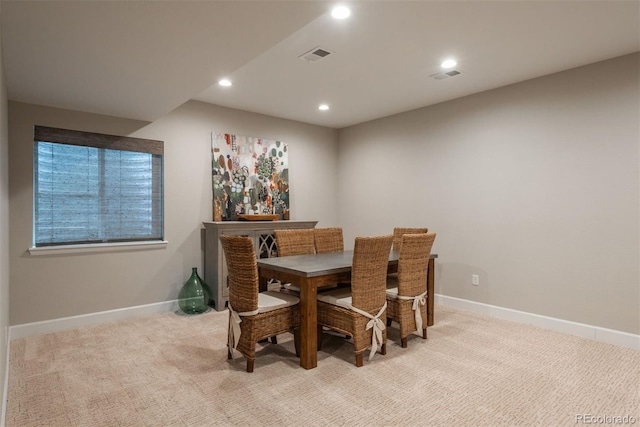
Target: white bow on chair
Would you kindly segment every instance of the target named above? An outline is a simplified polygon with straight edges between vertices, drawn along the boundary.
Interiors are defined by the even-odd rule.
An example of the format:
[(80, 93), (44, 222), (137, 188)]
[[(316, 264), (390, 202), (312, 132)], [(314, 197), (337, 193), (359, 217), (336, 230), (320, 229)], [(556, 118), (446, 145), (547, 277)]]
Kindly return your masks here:
[(371, 360), (377, 351), (378, 347), (378, 343), (382, 343), (382, 331), (386, 329), (386, 325), (384, 323), (379, 317), (383, 314), (387, 307), (386, 301), (376, 316), (373, 316), (367, 312), (359, 309), (355, 307), (351, 306), (351, 310), (368, 318), (371, 319), (366, 326), (366, 331), (373, 328), (372, 335), (372, 343), (371, 350), (369, 356), (369, 360)]
[(240, 338), (241, 334), (241, 329), (240, 324), (242, 321), (241, 317), (245, 316), (249, 316), (254, 315), (259, 313), (259, 309), (254, 310), (250, 312), (244, 312), (240, 313), (236, 311), (232, 308), (231, 304), (229, 302), (228, 307), (230, 313), (228, 333), (228, 345), (230, 349), (229, 352), (232, 358), (233, 358), (235, 348), (236, 348)]
[(419, 305), (423, 305), (422, 306), (426, 305), (426, 300), (427, 290), (421, 294), (414, 297), (402, 296), (398, 295), (397, 298), (401, 300), (413, 300), (412, 309), (415, 315), (416, 331), (412, 332), (420, 336), (422, 335), (422, 318)]

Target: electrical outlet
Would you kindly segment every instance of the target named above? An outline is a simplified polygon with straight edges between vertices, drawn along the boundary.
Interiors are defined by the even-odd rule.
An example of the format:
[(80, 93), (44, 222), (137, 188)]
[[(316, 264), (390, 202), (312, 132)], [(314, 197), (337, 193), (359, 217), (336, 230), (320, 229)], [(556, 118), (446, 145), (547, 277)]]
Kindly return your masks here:
[(474, 275), (476, 274), (472, 275), (472, 285), (477, 286), (479, 286), (479, 275)]

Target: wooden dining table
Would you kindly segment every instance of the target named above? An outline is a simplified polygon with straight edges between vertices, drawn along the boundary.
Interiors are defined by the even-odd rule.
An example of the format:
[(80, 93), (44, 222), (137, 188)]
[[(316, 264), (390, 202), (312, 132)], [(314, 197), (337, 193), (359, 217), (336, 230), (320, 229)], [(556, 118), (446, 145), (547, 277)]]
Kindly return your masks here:
[[(300, 289), (300, 365), (307, 370), (317, 367), (317, 342), (318, 336), (317, 313), (317, 291), (322, 288), (332, 286), (338, 283), (350, 281), (353, 255), (353, 250), (341, 252), (268, 258), (257, 259), (261, 291), (266, 290), (268, 282), (274, 279), (284, 283), (291, 283), (297, 285)], [(433, 312), (434, 280), (435, 260), (438, 254), (431, 254), (428, 265), (427, 286), (427, 326), (432, 326), (434, 322)], [(388, 272), (393, 273), (397, 271), (399, 251), (391, 251), (389, 257)]]

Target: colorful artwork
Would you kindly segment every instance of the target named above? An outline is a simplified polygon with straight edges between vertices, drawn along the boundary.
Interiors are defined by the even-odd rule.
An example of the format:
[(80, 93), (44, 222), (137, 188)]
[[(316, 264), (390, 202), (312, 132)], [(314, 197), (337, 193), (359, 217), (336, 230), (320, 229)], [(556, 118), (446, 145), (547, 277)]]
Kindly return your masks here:
[(213, 190), (213, 221), (226, 221), (237, 220), (239, 215), (259, 215), (276, 214), (281, 219), (289, 219), (288, 147), (283, 142), (259, 138), (217, 133), (212, 133), (212, 168)]

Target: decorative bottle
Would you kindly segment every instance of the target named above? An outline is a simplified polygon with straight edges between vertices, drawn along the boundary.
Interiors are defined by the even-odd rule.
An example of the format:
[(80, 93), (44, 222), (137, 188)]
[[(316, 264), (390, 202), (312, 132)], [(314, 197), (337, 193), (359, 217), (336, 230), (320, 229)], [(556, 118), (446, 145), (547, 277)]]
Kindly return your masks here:
[(178, 296), (180, 310), (186, 314), (191, 315), (203, 313), (208, 310), (211, 297), (211, 291), (207, 284), (198, 276), (196, 267), (193, 267), (191, 276), (189, 278), (183, 285)]

